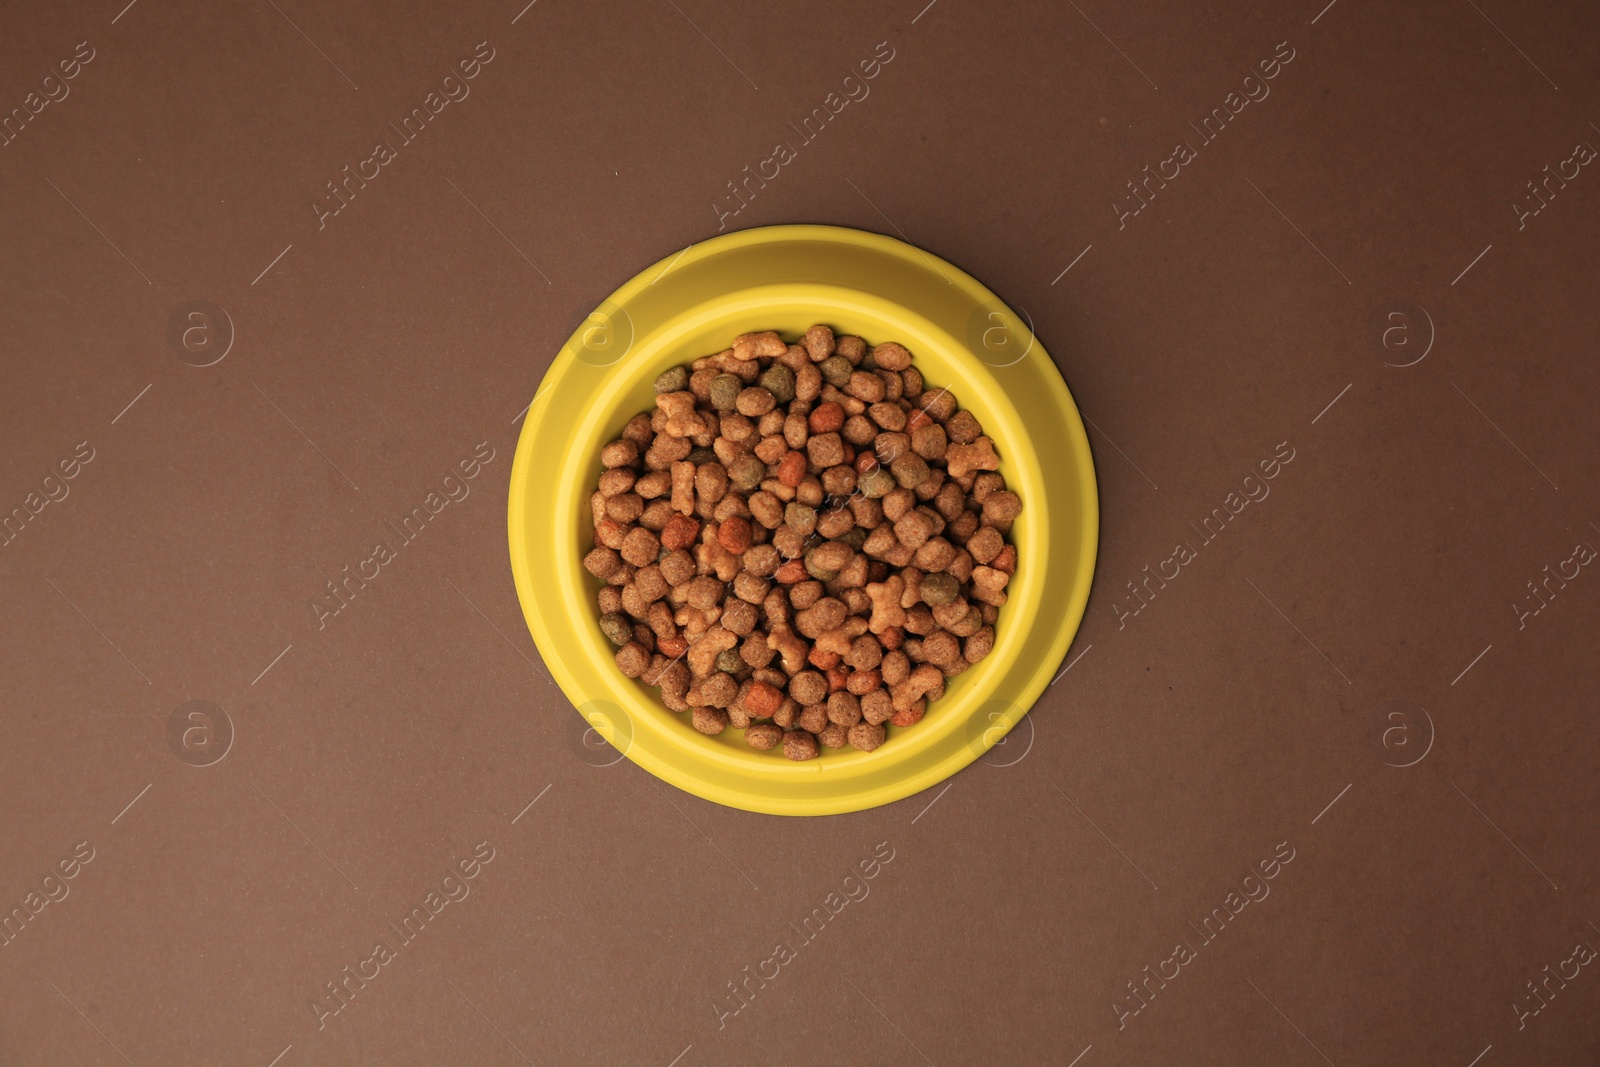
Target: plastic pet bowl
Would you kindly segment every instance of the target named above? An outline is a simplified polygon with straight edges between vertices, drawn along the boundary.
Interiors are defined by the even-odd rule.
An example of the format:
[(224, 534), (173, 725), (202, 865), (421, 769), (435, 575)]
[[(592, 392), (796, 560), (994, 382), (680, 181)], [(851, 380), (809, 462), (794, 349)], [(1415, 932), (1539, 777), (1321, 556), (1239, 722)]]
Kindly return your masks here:
[[(1096, 555), (1098, 511), (1093, 463), (1081, 419), (1059, 373), (1026, 324), (975, 279), (925, 251), (880, 235), (828, 226), (778, 226), (737, 232), (698, 243), (652, 266), (621, 287), (580, 325), (551, 366), (530, 405), (513, 464), (509, 503), (510, 552), (516, 587), (528, 626), (549, 671), (592, 731), (650, 774), (706, 799), (737, 808), (780, 815), (819, 815), (861, 810), (900, 799), (939, 783), (985, 753), (1021, 720), (1058, 670), (1080, 622), (1088, 597)], [(633, 415), (654, 406), (653, 380), (666, 368), (723, 350), (741, 332), (773, 329), (792, 342), (814, 322), (877, 343), (893, 340), (908, 347), (930, 390), (949, 388), (995, 442), (1006, 484), (1024, 503), (1010, 535), (1019, 555), (990, 655), (956, 678), (915, 727), (891, 728), (886, 742), (872, 754), (846, 747), (801, 763), (750, 748), (735, 728), (708, 738), (662, 704), (656, 690), (621, 674), (598, 624), (597, 583), (580, 565), (593, 537), (589, 501), (601, 469), (599, 453)]]

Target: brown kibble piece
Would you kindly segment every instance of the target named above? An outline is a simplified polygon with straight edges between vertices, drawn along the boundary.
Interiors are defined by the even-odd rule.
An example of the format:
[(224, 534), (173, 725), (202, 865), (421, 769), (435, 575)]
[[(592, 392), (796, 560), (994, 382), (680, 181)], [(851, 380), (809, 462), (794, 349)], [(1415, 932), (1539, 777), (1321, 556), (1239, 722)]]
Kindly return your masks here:
[(818, 600), (815, 604), (796, 613), (793, 626), (804, 636), (815, 639), (824, 633), (840, 626), (849, 614), (847, 606), (837, 598), (826, 597)]
[(969, 411), (959, 411), (947, 420), (944, 428), (951, 441), (958, 444), (969, 444), (977, 440), (982, 434), (982, 429), (977, 420)]
[(874, 404), (884, 399), (886, 387), (883, 379), (868, 371), (854, 371), (844, 388), (847, 393), (866, 404)]
[(973, 569), (971, 583), (973, 589), (972, 596), (981, 602), (1001, 607), (1006, 601), (1005, 587), (1011, 576), (1003, 571), (988, 566), (978, 566)]
[(604, 507), (605, 513), (608, 518), (619, 523), (626, 524), (631, 523), (638, 519), (644, 509), (643, 499), (634, 492), (616, 494), (606, 499)]
[(695, 395), (688, 391), (671, 393), (659, 394), (657, 398), (657, 406), (664, 416), (662, 428), (666, 435), (677, 438), (684, 438), (707, 432), (706, 420), (695, 412)]
[(714, 736), (724, 731), (729, 724), (729, 714), (720, 708), (697, 706), (692, 709), (692, 724), (694, 729), (703, 734)]
[(913, 550), (925, 543), (934, 532), (933, 522), (922, 511), (909, 511), (895, 521), (893, 531), (898, 543)]
[(880, 634), (889, 628), (903, 626), (906, 620), (906, 613), (901, 601), (905, 586), (905, 580), (900, 574), (890, 575), (883, 583), (870, 583), (864, 588), (872, 606), (872, 612), (868, 627), (873, 634)]
[(880, 665), (880, 675), (883, 683), (891, 688), (904, 682), (909, 676), (911, 669), (911, 662), (903, 648), (898, 648), (886, 653)]
[(619, 550), (628, 531), (626, 527), (610, 519), (603, 519), (595, 525), (595, 541), (597, 545)]
[(638, 569), (635, 575), (634, 585), (639, 595), (645, 603), (654, 603), (667, 594), (670, 588), (670, 584), (660, 570), (659, 565), (652, 563)]
[(737, 396), (736, 407), (739, 413), (748, 417), (757, 417), (773, 410), (777, 402), (772, 392), (760, 385), (743, 389)]
[(710, 674), (714, 668), (716, 658), (724, 651), (735, 647), (738, 642), (737, 636), (718, 624), (713, 624), (700, 635), (691, 645), (685, 657), (693, 674), (697, 677), (704, 677)]
[(851, 726), (848, 731), (847, 738), (850, 745), (864, 752), (872, 752), (882, 745), (886, 738), (886, 729), (881, 725), (863, 721)]
[(945, 630), (938, 630), (924, 638), (922, 645), (922, 653), (927, 662), (942, 667), (954, 663), (962, 654), (962, 647), (958, 638)]
[(918, 399), (918, 408), (934, 421), (943, 423), (951, 417), (957, 409), (957, 397), (946, 387)]
[(992, 441), (986, 437), (980, 437), (974, 444), (953, 444), (947, 447), (945, 455), (948, 474), (953, 478), (961, 478), (975, 471), (984, 470), (989, 471), (998, 470), (999, 458), (994, 449)]
[(992, 650), (995, 638), (995, 632), (992, 626), (983, 626), (975, 633), (966, 639), (963, 646), (963, 658), (969, 663), (975, 664), (987, 656)]
[(603, 465), (608, 468), (632, 467), (639, 460), (640, 452), (637, 443), (631, 440), (621, 439), (610, 443), (603, 448), (601, 454), (601, 460)]
[(789, 694), (803, 706), (822, 702), (827, 694), (827, 684), (825, 678), (817, 671), (805, 670), (795, 674), (789, 682)]
[(709, 677), (697, 688), (698, 700), (691, 698), (691, 703), (700, 703), (710, 707), (727, 708), (736, 699), (738, 692), (738, 684), (731, 675), (718, 670)]
[(905, 680), (891, 688), (891, 700), (897, 712), (910, 707), (913, 703), (931, 690), (943, 684), (943, 676), (937, 666), (925, 663), (916, 667)]
[(816, 757), (818, 753), (818, 746), (816, 738), (810, 733), (804, 730), (790, 730), (783, 735), (783, 752), (786, 757), (794, 761), (805, 761)]
[(671, 464), (671, 503), (674, 509), (686, 516), (691, 515), (694, 509), (695, 500), (694, 495), (696, 476), (696, 465), (687, 461), (679, 461)]
[(918, 427), (911, 435), (911, 448), (918, 455), (927, 460), (931, 461), (945, 458), (948, 450), (948, 442), (945, 428), (935, 423)]
[(866, 635), (860, 635), (852, 641), (849, 653), (845, 657), (847, 663), (858, 672), (875, 670), (881, 662), (882, 654), (882, 646), (876, 638)]
[(845, 445), (838, 433), (830, 432), (812, 435), (808, 440), (806, 446), (808, 459), (812, 465), (821, 468), (830, 467), (846, 461)]
[(750, 726), (745, 732), (745, 740), (751, 747), (760, 751), (767, 751), (777, 746), (783, 739), (785, 730), (772, 723), (757, 723)]
[(906, 412), (897, 404), (888, 402), (880, 402), (872, 405), (867, 412), (872, 421), (885, 430), (891, 432), (897, 432), (903, 430), (906, 424), (907, 418)]
[(804, 707), (801, 711), (796, 721), (800, 727), (814, 734), (819, 732), (828, 725), (825, 705), (820, 703)]
[(926, 460), (914, 452), (902, 452), (889, 464), (890, 470), (899, 485), (906, 488), (915, 488), (928, 480), (932, 473)]
[(994, 560), (1005, 546), (1001, 533), (992, 527), (982, 527), (967, 540), (965, 547), (977, 563), (988, 564)]
[(832, 355), (834, 350), (834, 333), (828, 326), (818, 324), (810, 327), (803, 336), (802, 343), (811, 362), (818, 363)]
[(698, 499), (713, 504), (723, 499), (727, 492), (731, 476), (731, 471), (718, 462), (706, 462), (694, 468), (692, 487)]
[(896, 343), (890, 342), (872, 347), (873, 362), (876, 366), (885, 370), (898, 371), (903, 371), (911, 365), (911, 356), (908, 350)]
[(659, 555), (660, 543), (656, 535), (642, 527), (636, 527), (624, 539), (621, 555), (623, 559), (637, 568), (655, 562)]
[(696, 566), (689, 552), (681, 549), (668, 552), (661, 560), (659, 564), (663, 576), (671, 586), (676, 587), (689, 581), (696, 575)]
[(600, 477), (598, 487), (602, 496), (609, 497), (632, 490), (638, 480), (636, 472), (626, 466), (605, 471)]
[(615, 574), (622, 564), (622, 559), (618, 552), (610, 548), (601, 546), (593, 549), (584, 557), (583, 566), (593, 575), (604, 580)]
[(777, 333), (771, 330), (758, 333), (749, 333), (741, 335), (735, 339), (732, 350), (733, 359), (741, 361), (747, 361), (765, 357), (773, 357), (783, 354), (787, 349), (787, 344), (783, 342)]
[(861, 448), (872, 442), (880, 432), (879, 427), (869, 418), (862, 414), (852, 414), (847, 417), (840, 432), (843, 439), (854, 447)]
[(881, 673), (875, 669), (864, 670), (858, 669), (851, 672), (847, 682), (847, 691), (859, 697), (863, 696), (882, 688)]
[(617, 650), (615, 657), (618, 668), (627, 678), (638, 678), (651, 663), (651, 653), (636, 641), (630, 641)]
[(847, 727), (852, 726), (861, 720), (861, 712), (858, 698), (847, 690), (831, 693), (827, 701), (827, 716), (830, 722)]
[(781, 563), (781, 556), (771, 544), (755, 544), (745, 554), (743, 560), (745, 571), (757, 577), (769, 578)]
[(1001, 490), (989, 494), (984, 500), (982, 506), (982, 516), (984, 524), (1005, 529), (1021, 512), (1021, 501), (1013, 492)]
[(876, 725), (889, 721), (894, 712), (889, 690), (880, 688), (864, 695), (860, 699), (860, 707), (865, 723)]

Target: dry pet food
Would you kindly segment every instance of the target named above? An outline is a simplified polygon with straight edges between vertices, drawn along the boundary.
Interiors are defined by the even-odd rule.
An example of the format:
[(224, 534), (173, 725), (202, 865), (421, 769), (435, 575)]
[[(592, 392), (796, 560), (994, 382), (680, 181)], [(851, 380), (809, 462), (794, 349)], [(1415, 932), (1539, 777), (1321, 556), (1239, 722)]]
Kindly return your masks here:
[(601, 453), (602, 471), (591, 499), (595, 540), (582, 565), (603, 584), (597, 595), (601, 631), (615, 645), (618, 670), (660, 690), (663, 703), (706, 735), (741, 729), (748, 745), (802, 761), (847, 745), (869, 752), (884, 744), (888, 729), (914, 727), (952, 679), (989, 654), (1018, 554), (1006, 536), (1023, 505), (1004, 484), (994, 443), (948, 390), (928, 387), (906, 348), (893, 342), (875, 345), (816, 324), (795, 344), (770, 331), (740, 335), (730, 348), (659, 375), (654, 409), (635, 415)]

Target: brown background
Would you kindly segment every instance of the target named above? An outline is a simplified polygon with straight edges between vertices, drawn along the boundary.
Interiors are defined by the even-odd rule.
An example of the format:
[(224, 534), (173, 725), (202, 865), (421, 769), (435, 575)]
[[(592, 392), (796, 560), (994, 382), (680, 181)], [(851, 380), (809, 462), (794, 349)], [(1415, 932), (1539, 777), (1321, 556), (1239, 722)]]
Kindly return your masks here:
[[(1012, 1063), (1581, 1064), (1600, 1051), (1600, 973), (1586, 966), (1535, 1016), (1525, 983), (1600, 938), (1594, 655), (1600, 576), (1587, 567), (1519, 628), (1516, 598), (1600, 532), (1594, 438), (1600, 177), (1588, 166), (1519, 230), (1526, 183), (1599, 138), (1593, 6), (1475, 0), (1023, 5), (655, 2), (342, 5), (98, 1), (8, 12), (0, 45), (0, 108), (13, 109), (85, 39), (96, 56), (0, 155), (5, 384), (0, 401), (0, 510), (9, 515), (81, 441), (95, 456), (0, 552), (4, 683), (0, 902), (9, 913), (82, 841), (95, 857), (0, 953), (0, 1062), (23, 1064)], [(961, 265), (1029, 315), (1092, 423), (1104, 520), (1095, 591), (1064, 674), (1002, 749), (927, 794), (852, 816), (787, 821), (712, 806), (584, 746), (577, 717), (541, 668), (513, 595), (503, 530), (514, 420), (578, 318), (638, 269), (716, 231), (715, 200), (885, 40), (895, 59), (730, 225), (823, 221), (898, 234)], [(310, 204), (482, 40), (496, 51), (470, 88), (321, 231)], [(484, 474), (324, 629), (309, 606), (482, 441), (496, 451)], [(320, 1030), (311, 1002), (482, 841), (496, 857), (430, 927)], [(1146, 209), (1119, 229), (1115, 203), (1284, 41), (1296, 57)], [(1139, 1013), (1118, 1021), (1115, 1004), (1283, 841), (1295, 860)], [(1282, 441), (1296, 453), (1270, 488), (1134, 617), (1128, 582), (1154, 567)], [(881, 841), (895, 859), (736, 1016), (728, 985), (767, 958)], [(173, 713), (196, 698), (220, 705), (237, 735), (220, 763), (192, 767), (167, 740)], [(197, 369), (167, 331), (193, 300), (213, 301), (233, 324), (226, 358)], [(231, 331), (215, 314), (191, 340), (220, 346)]]

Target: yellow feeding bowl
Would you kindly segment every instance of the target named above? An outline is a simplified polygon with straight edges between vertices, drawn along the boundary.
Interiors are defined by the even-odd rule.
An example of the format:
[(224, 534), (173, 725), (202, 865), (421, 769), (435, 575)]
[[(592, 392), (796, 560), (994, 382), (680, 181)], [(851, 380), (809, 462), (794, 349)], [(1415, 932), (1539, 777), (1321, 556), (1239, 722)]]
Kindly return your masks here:
[[(551, 674), (595, 733), (647, 772), (703, 798), (745, 810), (786, 815), (821, 815), (866, 809), (905, 797), (942, 781), (983, 754), (1019, 722), (1059, 669), (1085, 608), (1095, 562), (1098, 514), (1092, 459), (1081, 420), (1061, 376), (1026, 324), (972, 277), (920, 249), (880, 235), (828, 226), (775, 226), (718, 236), (664, 259), (622, 286), (581, 324), (554, 361), (529, 408), (515, 456), (509, 502), (509, 540), (515, 584), (530, 631)], [(654, 406), (653, 380), (667, 368), (723, 350), (739, 333), (772, 329), (793, 342), (814, 322), (877, 343), (894, 340), (909, 348), (930, 389), (949, 388), (995, 442), (1006, 484), (1024, 503), (1010, 534), (1019, 558), (989, 656), (952, 681), (917, 726), (893, 729), (877, 751), (827, 750), (805, 763), (750, 748), (735, 728), (708, 738), (663, 705), (656, 690), (621, 674), (598, 624), (597, 583), (580, 565), (593, 540), (590, 500), (601, 470), (600, 452), (633, 415)]]

